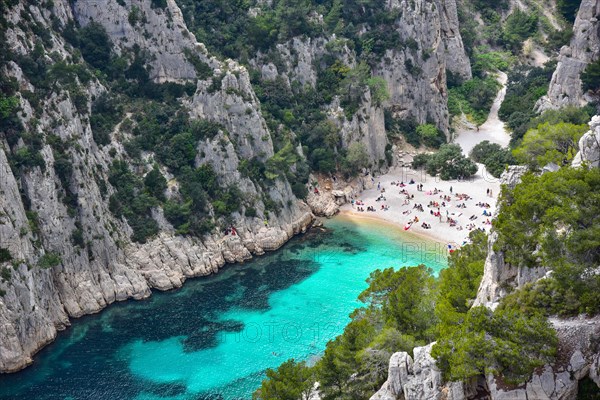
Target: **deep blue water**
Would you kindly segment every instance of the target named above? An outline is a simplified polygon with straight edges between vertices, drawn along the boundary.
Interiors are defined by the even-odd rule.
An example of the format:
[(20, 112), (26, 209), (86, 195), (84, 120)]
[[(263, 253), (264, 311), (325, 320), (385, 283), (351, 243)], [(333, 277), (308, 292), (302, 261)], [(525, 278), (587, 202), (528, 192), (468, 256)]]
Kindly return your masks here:
[(326, 222), (326, 230), (314, 230), (292, 240), (281, 249), (243, 264), (226, 266), (217, 275), (187, 281), (181, 290), (164, 293), (155, 292), (149, 300), (115, 303), (99, 314), (74, 320), (73, 325), (37, 355), (32, 366), (16, 374), (0, 376), (0, 399), (132, 399), (141, 400), (164, 399), (248, 399), (264, 377), (266, 368), (274, 368), (289, 358), (316, 360), (328, 341), (342, 332), (352, 310), (361, 304), (355, 299), (366, 286), (365, 280), (373, 269), (425, 263), (436, 271), (446, 266), (444, 246), (421, 241), (380, 223), (355, 223), (342, 217)]

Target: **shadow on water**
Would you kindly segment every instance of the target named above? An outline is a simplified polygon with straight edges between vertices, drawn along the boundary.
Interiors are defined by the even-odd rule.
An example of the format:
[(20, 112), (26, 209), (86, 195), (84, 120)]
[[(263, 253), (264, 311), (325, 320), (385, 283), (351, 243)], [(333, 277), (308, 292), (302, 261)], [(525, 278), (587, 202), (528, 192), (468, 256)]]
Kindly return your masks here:
[[(213, 390), (189, 392), (188, 383), (175, 376), (170, 380), (162, 376), (154, 382), (132, 373), (130, 364), (132, 355), (131, 343), (163, 343), (176, 337), (183, 348), (182, 357), (215, 350), (221, 343), (223, 333), (242, 332), (247, 321), (235, 313), (256, 317), (271, 312), (273, 296), (294, 296), (303, 282), (323, 268), (340, 268), (356, 255), (365, 256), (369, 251), (373, 238), (370, 233), (351, 223), (330, 223), (331, 229), (314, 229), (293, 239), (280, 250), (258, 257), (247, 263), (227, 266), (214, 276), (189, 280), (182, 289), (172, 292), (155, 292), (151, 298), (140, 301), (126, 301), (112, 305), (98, 315), (86, 316), (73, 321), (73, 326), (58, 335), (58, 339), (36, 355), (34, 365), (19, 373), (0, 376), (0, 399), (145, 399), (231, 399), (239, 397), (240, 386), (246, 385), (255, 388), (262, 378), (265, 370), (249, 371), (246, 375), (236, 377), (233, 370), (230, 381)], [(344, 318), (354, 307), (356, 297), (363, 286), (368, 270), (356, 278), (359, 282), (348, 288), (351, 301), (344, 305), (319, 304), (317, 299), (309, 299), (300, 304), (278, 306), (294, 309), (295, 315), (304, 315), (303, 307), (313, 307), (328, 313), (338, 305), (334, 315)], [(314, 343), (306, 344), (304, 356), (308, 357), (321, 351), (325, 341), (316, 349)], [(275, 366), (286, 359), (271, 359), (267, 361)], [(193, 378), (211, 380), (211, 376)], [(311, 285), (318, 287), (318, 282)]]

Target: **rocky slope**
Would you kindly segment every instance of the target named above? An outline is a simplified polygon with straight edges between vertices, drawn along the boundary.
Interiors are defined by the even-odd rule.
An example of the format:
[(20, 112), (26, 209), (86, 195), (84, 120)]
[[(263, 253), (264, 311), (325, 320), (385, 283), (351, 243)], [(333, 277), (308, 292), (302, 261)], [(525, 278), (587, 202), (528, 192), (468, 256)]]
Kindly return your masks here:
[[(275, 155), (276, 149), (246, 68), (232, 60), (220, 60), (210, 54), (188, 29), (175, 0), (19, 1), (2, 1), (2, 28), (4, 36), (0, 69), (3, 78), (1, 102), (16, 98), (15, 115), (0, 116), (17, 120), (0, 131), (0, 309), (0, 372), (16, 371), (30, 364), (35, 353), (71, 323), (70, 319), (99, 311), (113, 302), (148, 297), (153, 289), (165, 290), (180, 287), (187, 278), (213, 274), (227, 262), (240, 262), (278, 247), (310, 225), (314, 217), (309, 207), (296, 198), (285, 175), (266, 186), (240, 172), (242, 160), (258, 160), (264, 163)], [(72, 30), (98, 23), (108, 35), (114, 56), (130, 71), (139, 56), (147, 63), (142, 67), (153, 82), (191, 85), (193, 94), (183, 94), (173, 103), (191, 119), (219, 123), (219, 134), (196, 141), (194, 167), (211, 164), (221, 188), (235, 184), (244, 196), (244, 206), (227, 217), (220, 217), (209, 203), (205, 211), (222, 227), (235, 226), (238, 235), (215, 233), (200, 237), (178, 235), (159, 205), (152, 208), (152, 217), (159, 226), (159, 233), (142, 242), (131, 240), (135, 228), (128, 220), (112, 212), (109, 198), (118, 191), (109, 179), (114, 160), (124, 160), (133, 173), (143, 179), (157, 162), (156, 154), (143, 150), (138, 161), (129, 156), (127, 146), (132, 133), (125, 126), (140, 122), (130, 113), (108, 134), (107, 143), (98, 143), (91, 123), (97, 99), (112, 90), (104, 73), (85, 64), (72, 38)], [(446, 70), (470, 78), (470, 69), (459, 34), (454, 0), (418, 1), (389, 1), (385, 6), (403, 11), (395, 26), (402, 39), (415, 45), (388, 52), (374, 71), (386, 80), (391, 94), (389, 105), (398, 117), (414, 116), (420, 122), (431, 120), (447, 133)], [(371, 100), (371, 93), (365, 92), (358, 111), (349, 121), (335, 100), (326, 112), (342, 133), (343, 147), (355, 142), (363, 143), (373, 165), (386, 158), (387, 140), (382, 106)], [(263, 77), (277, 76), (315, 86), (317, 71), (314, 64), (331, 38), (313, 39), (298, 38), (277, 47), (285, 66), (279, 69), (259, 56), (251, 62), (261, 70)], [(168, 182), (167, 198), (180, 198), (180, 183), (164, 164), (157, 167)], [(326, 215), (335, 212), (335, 201), (326, 201), (320, 206), (309, 197), (315, 211)], [(345, 48), (348, 65), (356, 62), (356, 54)], [(409, 61), (423, 66), (419, 71), (408, 72)], [(338, 192), (341, 202), (356, 189)], [(268, 212), (271, 204), (280, 204), (279, 212)], [(295, 157), (302, 159), (301, 147)], [(41, 81), (41, 74), (52, 79)]]
[[(267, 195), (284, 206), (279, 214), (271, 214), (267, 227), (259, 217), (232, 216), (238, 236), (209, 235), (201, 239), (176, 235), (170, 224), (160, 217), (160, 209), (155, 210), (162, 229), (158, 236), (144, 244), (134, 243), (129, 239), (131, 229), (124, 220), (111, 215), (106, 197), (101, 194), (112, 157), (125, 157), (118, 131), (113, 133), (111, 144), (100, 148), (93, 140), (88, 117), (79, 113), (69, 93), (59, 89), (43, 101), (42, 114), (32, 123), (33, 110), (28, 100), (19, 95), (23, 124), (42, 139), (51, 133), (72, 144), (69, 157), (74, 167), (68, 190), (77, 194), (76, 214), (70, 213), (61, 198), (65, 191), (55, 171), (55, 153), (47, 142), (40, 151), (46, 168), (34, 167), (19, 174), (12, 168), (6, 154), (9, 144), (4, 139), (0, 151), (0, 216), (0, 247), (8, 251), (13, 260), (2, 264), (11, 276), (0, 284), (3, 294), (0, 298), (0, 371), (15, 371), (31, 363), (33, 354), (55, 337), (57, 331), (69, 325), (69, 318), (97, 312), (114, 301), (150, 296), (152, 288), (165, 290), (181, 286), (187, 278), (214, 273), (227, 262), (241, 262), (265, 251), (275, 249), (309, 226), (313, 218), (309, 208), (296, 200), (286, 180), (277, 181), (267, 193), (250, 179), (241, 177), (238, 169), (239, 159), (273, 156), (273, 146), (245, 69), (232, 62), (226, 64), (209, 57), (185, 27), (176, 4), (171, 0), (165, 10), (153, 9), (148, 2), (137, 2), (148, 21), (141, 33), (127, 21), (127, 10), (113, 1), (77, 2), (72, 9), (68, 1), (55, 1), (51, 9), (19, 3), (7, 16), (14, 24), (6, 33), (16, 53), (27, 54), (33, 45), (31, 34), (19, 24), (20, 14), (29, 14), (40, 26), (51, 26), (53, 19), (64, 26), (75, 18), (82, 26), (92, 20), (103, 24), (119, 52), (136, 45), (152, 51), (152, 71), (156, 81), (174, 81), (195, 78), (195, 71), (184, 56), (183, 48), (193, 48), (216, 72), (225, 74), (221, 91), (206, 93), (207, 82), (199, 82), (196, 93), (187, 103), (190, 114), (219, 122), (228, 129), (229, 135), (198, 143), (196, 164), (211, 163), (214, 167), (222, 184), (236, 181), (245, 195), (256, 198)], [(45, 50), (46, 54), (53, 52), (68, 57), (73, 51), (54, 30)], [(7, 75), (15, 77), (20, 87), (35, 89), (21, 71), (19, 65), (11, 62), (6, 67)], [(86, 89), (88, 105), (91, 98), (106, 90), (99, 81), (93, 80)], [(86, 250), (72, 244), (72, 236), (77, 229), (83, 234)], [(40, 266), (52, 256), (61, 261), (48, 269)], [(258, 199), (255, 205), (259, 216), (264, 213), (265, 205)], [(233, 94), (229, 87), (246, 96)]]
[[(463, 79), (471, 79), (471, 67), (460, 36), (455, 0), (417, 1), (405, 1), (391, 0), (384, 5), (391, 12), (398, 12), (399, 17), (393, 24), (402, 44), (396, 48), (387, 50), (373, 66), (373, 75), (384, 78), (391, 97), (382, 105), (391, 111), (393, 118), (406, 119), (413, 118), (419, 123), (434, 122), (449, 138), (449, 118), (447, 103), (446, 70)], [(275, 80), (280, 75), (290, 84), (297, 82), (301, 85), (316, 86), (319, 67), (323, 65), (323, 58), (327, 56), (339, 59), (349, 66), (356, 66), (358, 58), (355, 50), (349, 48), (347, 44), (334, 36), (314, 38), (297, 38), (277, 46), (276, 57), (272, 53), (259, 55), (250, 63), (260, 70), (263, 79)], [(383, 109), (373, 101), (371, 92), (365, 92), (359, 111), (348, 120), (337, 101), (332, 102), (328, 111), (329, 118), (341, 129), (342, 137), (345, 146), (353, 142), (363, 143), (367, 149), (371, 162), (377, 163), (385, 158), (387, 141)], [(285, 60), (276, 67), (272, 58)]]
[(590, 130), (585, 133), (581, 138), (579, 142), (579, 151), (574, 158), (572, 164), (577, 167), (585, 164), (591, 167), (600, 167), (600, 116), (596, 115), (589, 121)]
[(600, 56), (600, 25), (598, 21), (600, 17), (600, 0), (582, 0), (573, 28), (573, 36), (569, 45), (561, 49), (557, 67), (552, 77), (547, 95), (540, 100), (537, 106), (540, 111), (547, 109), (554, 109), (569, 105), (579, 106), (587, 103), (587, 99), (582, 91), (580, 76), (589, 63), (597, 60)]

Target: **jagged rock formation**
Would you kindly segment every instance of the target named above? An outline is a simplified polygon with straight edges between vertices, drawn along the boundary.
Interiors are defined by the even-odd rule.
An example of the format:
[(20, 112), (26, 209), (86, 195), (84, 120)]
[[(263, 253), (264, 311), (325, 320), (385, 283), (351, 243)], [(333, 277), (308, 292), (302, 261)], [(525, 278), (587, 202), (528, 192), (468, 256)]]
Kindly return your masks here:
[[(470, 63), (463, 46), (459, 31), (456, 4), (455, 0), (423, 1), (403, 1), (393, 0), (386, 2), (387, 9), (399, 11), (399, 17), (394, 26), (404, 45), (392, 50), (388, 50), (373, 67), (373, 74), (385, 79), (391, 97), (385, 104), (396, 118), (414, 118), (419, 123), (434, 122), (444, 133), (449, 134), (449, 116), (447, 108), (446, 70), (464, 79), (471, 78)], [(260, 71), (263, 78), (273, 80), (280, 76), (290, 84), (294, 82), (315, 87), (317, 80), (317, 70), (324, 54), (334, 55), (350, 67), (356, 66), (357, 60), (356, 52), (333, 36), (328, 38), (306, 39), (295, 38), (288, 42), (277, 46), (277, 53), (283, 61), (278, 67), (272, 63), (273, 54), (260, 54), (250, 63)], [(385, 153), (387, 142), (383, 109), (372, 100), (372, 95), (367, 89), (358, 110), (348, 121), (338, 101), (334, 101), (329, 108), (329, 117), (341, 130), (344, 148), (354, 141), (364, 144), (371, 162), (376, 165), (386, 158)]]
[(405, 352), (394, 353), (390, 360), (388, 378), (379, 391), (370, 400), (442, 400), (460, 400), (472, 398), (484, 398), (496, 400), (564, 400), (576, 398), (578, 390), (578, 381), (587, 376), (600, 386), (600, 378), (597, 370), (600, 365), (600, 349), (597, 344), (600, 336), (600, 318), (596, 317), (591, 319), (580, 318), (568, 319), (551, 319), (559, 339), (559, 352), (557, 364), (548, 366), (536, 371), (530, 380), (522, 386), (513, 387), (497, 380), (493, 375), (488, 375), (484, 381), (477, 380), (468, 384), (460, 382), (442, 382), (441, 372), (435, 366), (435, 361), (431, 356), (431, 349), (434, 343), (414, 349), (414, 360)]
[(455, 0), (429, 2), (417, 0), (413, 2), (393, 0), (389, 2), (390, 9), (398, 9), (402, 12), (396, 27), (402, 40), (407, 41), (413, 40), (419, 44), (417, 48), (408, 47), (402, 50), (388, 51), (383, 59), (375, 69), (376, 74), (382, 76), (387, 82), (391, 97), (389, 101), (393, 115), (400, 118), (415, 117), (419, 123), (424, 123), (429, 119), (434, 121), (442, 131), (448, 134), (448, 112), (445, 106), (447, 97), (446, 78), (446, 69), (466, 80), (471, 78), (471, 69), (458, 30), (458, 21)]
[(600, 57), (600, 25), (598, 21), (600, 17), (600, 0), (582, 0), (573, 28), (574, 34), (569, 45), (561, 49), (557, 67), (552, 77), (547, 95), (540, 99), (537, 105), (538, 110), (554, 109), (569, 105), (579, 106), (588, 103), (583, 92), (582, 93), (580, 76), (587, 65)]
[(595, 115), (589, 123), (591, 129), (583, 135), (579, 141), (579, 151), (574, 158), (572, 162), (573, 166), (577, 167), (585, 164), (591, 167), (600, 167), (600, 115)]
[(442, 376), (431, 355), (431, 349), (435, 343), (431, 343), (426, 346), (414, 348), (414, 359), (406, 352), (394, 353), (390, 358), (388, 378), (379, 391), (370, 398), (370, 400), (423, 399), (436, 399), (457, 400), (465, 399), (463, 384), (459, 382), (443, 383)]
[[(129, 237), (131, 229), (125, 221), (112, 215), (102, 189), (112, 157), (124, 155), (119, 131), (113, 132), (110, 145), (100, 147), (94, 142), (88, 118), (79, 113), (69, 93), (65, 91), (43, 100), (42, 113), (32, 126), (33, 107), (28, 99), (19, 94), (23, 124), (41, 138), (51, 133), (72, 144), (68, 155), (74, 167), (69, 187), (77, 196), (76, 216), (72, 214), (61, 199), (65, 190), (55, 171), (55, 154), (49, 144), (44, 144), (40, 152), (46, 168), (35, 167), (16, 176), (6, 156), (7, 142), (3, 140), (0, 150), (0, 247), (9, 251), (13, 265), (2, 263), (2, 267), (11, 269), (11, 279), (0, 284), (0, 372), (15, 371), (31, 363), (34, 354), (70, 324), (69, 319), (98, 311), (115, 301), (148, 297), (152, 288), (165, 290), (180, 287), (187, 278), (214, 273), (227, 262), (238, 262), (277, 248), (310, 225), (313, 217), (308, 207), (297, 201), (286, 180), (279, 181), (269, 189), (268, 196), (284, 205), (280, 213), (269, 218), (267, 227), (259, 217), (233, 216), (238, 236), (209, 235), (201, 239), (176, 235), (173, 228), (162, 218), (160, 209), (155, 210), (162, 228), (158, 236), (144, 244), (132, 243)], [(190, 48), (219, 74), (224, 73), (222, 89), (209, 94), (206, 90), (207, 82), (199, 82), (197, 92), (187, 106), (192, 117), (199, 116), (221, 123), (229, 132), (228, 136), (199, 143), (196, 164), (212, 163), (223, 185), (235, 181), (246, 195), (255, 199), (258, 216), (263, 214), (265, 207), (260, 200), (262, 189), (249, 179), (240, 176), (238, 169), (240, 159), (273, 156), (273, 145), (245, 70), (234, 62), (223, 64), (208, 56), (185, 27), (176, 4), (170, 0), (166, 9), (152, 9), (147, 1), (137, 2), (147, 21), (142, 30), (131, 25), (124, 9), (114, 1), (76, 2), (73, 11), (67, 0), (55, 1), (52, 10), (38, 6), (19, 4), (7, 15), (14, 24), (6, 31), (13, 51), (18, 54), (30, 53), (34, 42), (18, 22), (20, 14), (29, 12), (40, 26), (50, 27), (52, 18), (63, 26), (76, 17), (83, 26), (91, 19), (103, 25), (120, 51), (138, 45), (152, 53), (151, 71), (156, 81), (175, 81), (195, 77), (195, 72), (185, 58), (184, 49)], [(46, 51), (68, 56), (72, 49), (51, 29)], [(26, 78), (17, 64), (10, 62), (5, 73), (16, 78), (20, 87), (37, 90)], [(87, 104), (106, 89), (94, 78), (87, 88)], [(72, 235), (78, 229), (84, 237), (86, 251), (72, 244)], [(58, 264), (45, 269), (38, 266), (45, 256), (58, 256)]]

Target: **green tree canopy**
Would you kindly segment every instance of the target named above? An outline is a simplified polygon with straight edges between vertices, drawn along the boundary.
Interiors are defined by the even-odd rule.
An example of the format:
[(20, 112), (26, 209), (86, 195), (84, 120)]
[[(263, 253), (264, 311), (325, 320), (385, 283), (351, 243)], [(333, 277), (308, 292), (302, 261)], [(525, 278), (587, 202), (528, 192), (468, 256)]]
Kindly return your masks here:
[(281, 364), (276, 370), (271, 369), (267, 369), (266, 373), (267, 379), (263, 380), (261, 387), (253, 394), (253, 399), (260, 400), (292, 400), (307, 399), (313, 391), (313, 387), (315, 380), (313, 371), (307, 367), (305, 362), (296, 362), (293, 358)]
[(513, 153), (518, 162), (527, 165), (531, 168), (537, 170), (549, 163), (555, 163), (558, 165), (568, 165), (578, 151), (578, 142), (581, 137), (587, 130), (588, 126), (584, 124), (578, 125), (561, 122), (553, 125), (546, 123), (537, 126), (537, 128), (528, 130), (525, 135), (520, 145), (515, 149)]

